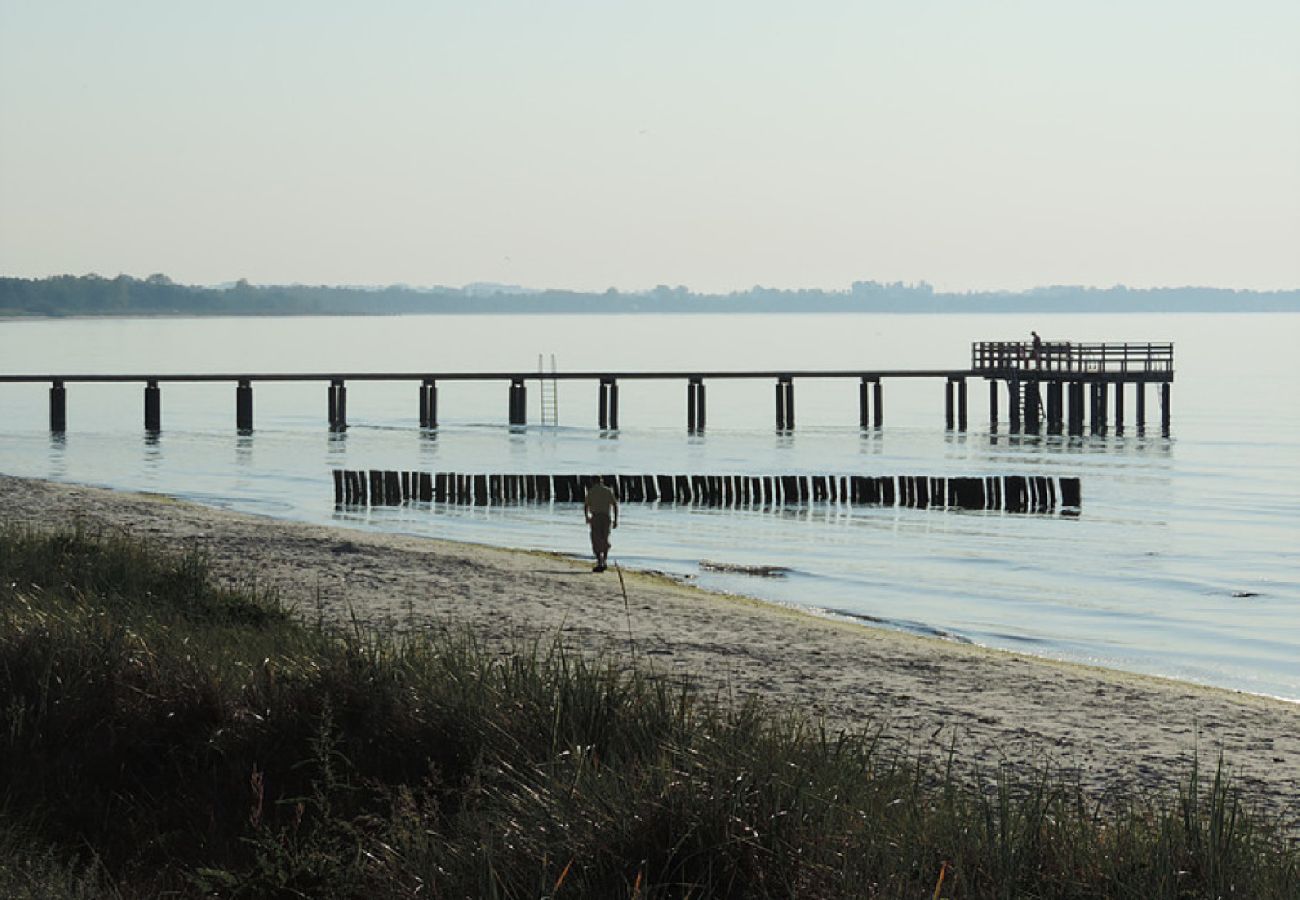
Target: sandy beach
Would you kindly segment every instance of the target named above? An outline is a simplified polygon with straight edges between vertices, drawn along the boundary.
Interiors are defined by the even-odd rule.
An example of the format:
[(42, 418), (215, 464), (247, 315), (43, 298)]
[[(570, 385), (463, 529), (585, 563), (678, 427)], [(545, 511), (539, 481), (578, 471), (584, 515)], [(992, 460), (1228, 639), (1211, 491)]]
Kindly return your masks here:
[(0, 476), (0, 503), (6, 522), (45, 527), (72, 524), (123, 529), (173, 547), (203, 549), (220, 578), (272, 587), (304, 614), (408, 628), (472, 627), (484, 640), (503, 647), (516, 639), (562, 640), (575, 650), (635, 653), (642, 663), (669, 677), (692, 677), (704, 690), (737, 697), (751, 695), (823, 716), (836, 727), (881, 727), (919, 752), (942, 756), (952, 748), (962, 769), (1047, 763), (1073, 774), (1098, 798), (1134, 791), (1172, 790), (1195, 754), (1211, 769), (1221, 753), (1249, 800), (1300, 823), (1300, 705), (1224, 690), (1052, 661), (836, 621), (748, 599), (710, 593), (649, 573), (625, 572), (627, 607), (615, 571), (593, 575), (587, 562), (544, 554), (287, 522), (227, 512), (167, 498)]

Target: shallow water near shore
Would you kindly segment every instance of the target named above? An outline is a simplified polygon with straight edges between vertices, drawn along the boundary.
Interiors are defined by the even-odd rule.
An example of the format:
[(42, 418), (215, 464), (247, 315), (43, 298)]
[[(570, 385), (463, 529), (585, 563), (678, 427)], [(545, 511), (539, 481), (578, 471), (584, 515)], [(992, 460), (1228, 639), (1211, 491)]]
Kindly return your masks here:
[[(1048, 340), (1175, 341), (1172, 431), (1063, 438), (990, 433), (985, 382), (970, 381), (970, 432), (944, 432), (942, 381), (885, 381), (883, 430), (858, 430), (856, 381), (796, 382), (798, 426), (794, 434), (775, 434), (770, 382), (709, 382), (707, 433), (685, 434), (685, 386), (677, 381), (621, 383), (620, 432), (597, 430), (595, 382), (561, 383), (558, 427), (508, 428), (504, 383), (441, 383), (437, 431), (417, 428), (415, 383), (350, 383), (348, 431), (328, 433), (324, 385), (256, 384), (254, 433), (235, 434), (233, 384), (163, 385), (162, 433), (142, 434), (141, 385), (68, 385), (68, 433), (48, 433), (47, 385), (0, 385), (0, 469), (11, 474), (158, 492), (267, 516), (583, 555), (587, 551), (580, 510), (567, 503), (465, 508), (436, 505), (341, 510), (334, 508), (331, 468), (427, 471), (932, 475), (1038, 474), (1081, 476), (1084, 500), (1079, 518), (816, 504), (770, 510), (627, 504), (612, 554), (622, 565), (694, 576), (698, 583), (885, 627), (1300, 700), (1300, 362), (1300, 314), (1125, 316), (575, 316), (64, 320), (0, 323), (0, 368), (6, 374), (351, 371), (537, 371), (537, 353), (554, 354), (565, 371), (808, 368), (961, 368), (969, 363), (970, 341), (1020, 339), (1034, 327)], [(789, 567), (785, 578), (759, 578), (700, 569), (700, 561)], [(538, 421), (539, 390), (529, 381), (529, 421)], [(1148, 421), (1159, 421), (1158, 401), (1148, 391)]]

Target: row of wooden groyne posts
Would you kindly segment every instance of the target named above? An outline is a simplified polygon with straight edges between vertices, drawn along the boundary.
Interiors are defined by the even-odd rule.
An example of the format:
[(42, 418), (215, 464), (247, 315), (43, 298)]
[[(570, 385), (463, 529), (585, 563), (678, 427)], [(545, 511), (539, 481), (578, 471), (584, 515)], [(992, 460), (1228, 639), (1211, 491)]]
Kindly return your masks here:
[[(715, 507), (768, 508), (819, 503), (1006, 511), (1016, 513), (1045, 513), (1057, 510), (1076, 515), (1081, 504), (1081, 481), (1076, 477), (1003, 475), (982, 477), (832, 475), (676, 475), (624, 474), (600, 476), (622, 502), (674, 504)], [(595, 475), (481, 474), (438, 472), (334, 469), (333, 473), (335, 506), (398, 505), (415, 502), (483, 506), (501, 506), (532, 503), (582, 503)]]
[(1008, 428), (1015, 433), (1103, 433), (1112, 425), (1121, 434), (1127, 424), (1125, 394), (1131, 384), (1134, 397), (1134, 425), (1143, 430), (1147, 422), (1147, 385), (1158, 388), (1161, 430), (1167, 435), (1170, 425), (1170, 388), (1174, 377), (1172, 343), (979, 342), (972, 345), (971, 368), (954, 370), (848, 370), (578, 373), (544, 372), (525, 374), (500, 372), (423, 374), (368, 373), (338, 374), (48, 375), (0, 375), (0, 382), (50, 382), (49, 420), (52, 433), (67, 431), (67, 384), (75, 382), (144, 382), (144, 430), (153, 433), (162, 429), (161, 383), (168, 382), (234, 382), (236, 386), (235, 420), (238, 432), (253, 431), (253, 382), (328, 382), (328, 420), (331, 430), (342, 431), (348, 427), (347, 385), (348, 381), (415, 381), (419, 383), (418, 419), (421, 429), (437, 429), (439, 382), (500, 381), (509, 382), (508, 421), (513, 428), (527, 426), (527, 380), (536, 380), (553, 391), (557, 381), (597, 381), (597, 424), (601, 430), (619, 430), (619, 382), (626, 380), (677, 380), (686, 382), (686, 426), (689, 433), (702, 433), (707, 425), (706, 381), (728, 379), (769, 379), (775, 382), (774, 418), (777, 431), (793, 431), (796, 423), (795, 379), (858, 379), (858, 423), (862, 429), (881, 429), (884, 419), (883, 380), (898, 378), (943, 379), (946, 428), (961, 431), (968, 430), (968, 378), (985, 378), (989, 384), (989, 425), (994, 432), (999, 428), (1001, 396), (1006, 395)]

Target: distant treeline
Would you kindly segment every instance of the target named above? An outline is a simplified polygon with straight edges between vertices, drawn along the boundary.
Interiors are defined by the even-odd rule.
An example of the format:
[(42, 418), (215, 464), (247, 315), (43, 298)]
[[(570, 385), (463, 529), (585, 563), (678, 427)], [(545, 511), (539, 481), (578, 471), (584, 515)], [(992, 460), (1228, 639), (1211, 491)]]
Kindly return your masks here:
[(335, 315), (441, 313), (794, 313), (827, 312), (935, 313), (1082, 312), (1300, 312), (1300, 290), (1263, 292), (1199, 287), (1154, 288), (1051, 286), (1020, 292), (940, 293), (924, 282), (913, 284), (857, 281), (844, 291), (814, 289), (784, 290), (760, 287), (724, 294), (695, 293), (682, 286), (660, 286), (642, 292), (538, 290), (491, 284), (422, 288), (391, 286), (379, 288), (298, 285), (258, 286), (243, 280), (228, 286), (202, 287), (179, 284), (157, 273), (146, 278), (63, 275), (42, 279), (0, 278), (0, 316), (203, 315)]

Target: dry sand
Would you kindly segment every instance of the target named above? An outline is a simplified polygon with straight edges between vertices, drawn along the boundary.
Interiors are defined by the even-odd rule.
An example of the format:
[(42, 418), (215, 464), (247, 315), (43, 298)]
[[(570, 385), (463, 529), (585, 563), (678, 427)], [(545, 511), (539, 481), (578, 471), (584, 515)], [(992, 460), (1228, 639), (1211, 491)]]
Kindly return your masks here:
[[(631, 634), (640, 660), (666, 675), (691, 677), (705, 689), (735, 696), (758, 695), (854, 728), (890, 727), (888, 732), (921, 753), (944, 754), (952, 747), (962, 768), (1049, 763), (1078, 777), (1097, 798), (1123, 792), (1172, 790), (1195, 754), (1211, 769), (1221, 753), (1249, 800), (1300, 823), (1300, 705), (1218, 689), (1057, 662), (839, 622), (743, 598), (714, 594), (650, 574), (627, 572)], [(175, 547), (202, 547), (221, 578), (275, 587), (309, 617), (345, 618), (350, 607), (365, 624), (442, 628), (468, 624), (486, 640), (503, 647), (516, 638), (552, 640), (560, 634), (568, 647), (628, 652), (629, 620), (616, 573), (592, 574), (589, 563), (549, 555), (287, 522), (228, 512), (165, 498), (0, 476), (0, 505), (6, 521), (48, 526), (74, 522), (125, 529)]]

